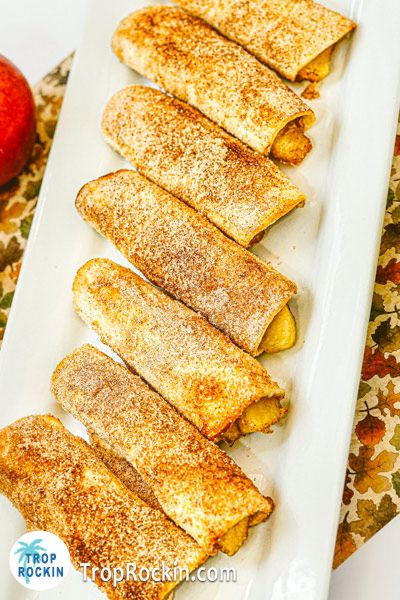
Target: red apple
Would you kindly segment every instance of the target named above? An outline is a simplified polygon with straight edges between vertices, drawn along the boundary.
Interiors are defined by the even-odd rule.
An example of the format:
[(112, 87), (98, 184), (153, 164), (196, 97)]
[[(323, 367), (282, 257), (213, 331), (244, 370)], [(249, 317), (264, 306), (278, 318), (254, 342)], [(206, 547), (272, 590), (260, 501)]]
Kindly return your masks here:
[(16, 66), (0, 54), (0, 186), (4, 184), (19, 174), (29, 159), (34, 143), (36, 131), (36, 117), (34, 100), (28, 83), (23, 75)]

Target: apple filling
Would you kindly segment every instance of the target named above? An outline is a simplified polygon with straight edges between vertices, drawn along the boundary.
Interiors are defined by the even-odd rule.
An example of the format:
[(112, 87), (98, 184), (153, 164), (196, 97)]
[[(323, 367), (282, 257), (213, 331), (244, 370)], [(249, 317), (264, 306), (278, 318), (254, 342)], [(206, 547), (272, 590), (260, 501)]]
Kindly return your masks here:
[[(270, 398), (265, 397), (247, 407), (239, 418), (233, 422), (227, 430), (222, 434), (221, 439), (227, 443), (232, 444), (243, 435), (258, 432), (268, 433), (272, 425), (276, 424), (287, 412), (280, 404), (281, 399), (276, 397)], [(259, 350), (271, 353), (278, 352), (289, 348), (293, 346), (296, 340), (296, 326), (294, 318), (289, 308), (286, 304), (274, 318), (268, 327), (262, 339)]]
[(265, 234), (265, 230), (262, 230), (262, 231), (256, 234), (251, 240), (249, 244), (249, 246), (250, 246), (254, 245), (262, 240)]
[(275, 424), (286, 414), (287, 410), (281, 406), (280, 398), (275, 397), (271, 398), (264, 398), (248, 406), (242, 414), (221, 436), (223, 440), (229, 444), (232, 444), (243, 435), (245, 435), (256, 432), (261, 432), (266, 433), (270, 432), (271, 426)]
[(274, 158), (284, 163), (295, 165), (299, 164), (305, 157), (312, 148), (312, 142), (304, 133), (304, 120), (300, 118), (289, 122), (277, 135), (274, 141), (271, 149), (271, 153)]
[(260, 344), (259, 349), (261, 352), (274, 353), (291, 348), (295, 344), (296, 338), (296, 325), (295, 320), (290, 310), (286, 304), (274, 318), (266, 330)]
[(325, 78), (329, 74), (330, 70), (331, 58), (333, 52), (334, 44), (321, 53), (314, 59), (305, 66), (299, 72), (296, 79), (300, 81), (305, 80), (313, 82), (318, 82)]
[(268, 516), (268, 513), (262, 511), (258, 511), (253, 514), (246, 517), (241, 520), (221, 537), (218, 543), (218, 549), (222, 552), (230, 556), (235, 554), (246, 540), (248, 535), (248, 529), (265, 521)]
[(248, 534), (249, 518), (245, 517), (223, 535), (220, 539), (218, 545), (220, 551), (230, 556), (234, 555), (239, 549), (246, 539)]

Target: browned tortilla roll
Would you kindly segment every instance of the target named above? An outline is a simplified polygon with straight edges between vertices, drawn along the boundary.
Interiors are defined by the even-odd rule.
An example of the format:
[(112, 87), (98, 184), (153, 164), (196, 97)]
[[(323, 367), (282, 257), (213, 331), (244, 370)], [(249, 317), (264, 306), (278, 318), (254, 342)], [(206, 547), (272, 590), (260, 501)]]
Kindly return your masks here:
[(101, 580), (99, 571), (106, 566), (112, 569), (120, 567), (125, 568), (127, 563), (136, 563), (138, 571), (142, 566), (149, 569), (161, 567), (163, 561), (173, 569), (174, 562), (191, 570), (206, 560), (206, 554), (193, 539), (169, 520), (163, 513), (148, 506), (120, 482), (98, 458), (88, 444), (65, 429), (59, 420), (51, 416), (36, 415), (23, 418), (0, 431), (0, 492), (7, 496), (28, 522), (30, 527), (51, 532), (59, 536), (68, 547), (72, 562), (78, 570), (80, 564), (90, 563), (89, 571), (97, 567), (96, 582), (110, 600), (160, 600), (165, 598), (178, 582), (137, 581), (124, 579), (114, 587), (112, 580), (107, 582)]
[(240, 44), (263, 62), (289, 80), (302, 79), (313, 81), (319, 81), (329, 73), (330, 57), (334, 45), (338, 42), (356, 26), (353, 21), (311, 0), (247, 0), (238, 2), (237, 0), (175, 0), (178, 4), (195, 15), (202, 18), (226, 36)]
[[(136, 172), (124, 170), (100, 178), (85, 185), (77, 195), (76, 206), (82, 216), (100, 233), (112, 241), (121, 252), (149, 279), (201, 314), (230, 337), (235, 343), (253, 355), (268, 349), (265, 342), (268, 330), (296, 290), (296, 286), (273, 268), (226, 237), (208, 221), (191, 208)], [(284, 349), (294, 344), (295, 336), (292, 329), (288, 336), (283, 336), (276, 349)], [(289, 313), (287, 321), (293, 319)]]
[(132, 464), (122, 457), (89, 428), (88, 431), (91, 445), (96, 454), (113, 473), (132, 491), (142, 500), (151, 507), (162, 511), (162, 508), (150, 486), (146, 483)]
[(234, 528), (245, 520), (245, 533), (230, 550), (230, 554), (235, 552), (246, 537), (248, 520), (260, 523), (269, 516), (273, 507), (271, 499), (263, 497), (236, 464), (217, 446), (202, 436), (195, 427), (183, 418), (162, 398), (148, 387), (139, 377), (132, 374), (124, 367), (90, 345), (85, 345), (71, 353), (60, 362), (52, 376), (52, 393), (60, 404), (94, 432), (120, 456), (131, 463), (156, 496), (165, 513), (196, 540), (210, 554), (220, 549), (224, 550), (225, 534), (232, 538)]
[(103, 133), (111, 146), (136, 166), (141, 173), (171, 193), (196, 209), (241, 245), (248, 246), (263, 233), (266, 228), (295, 207), (304, 204), (305, 197), (271, 161), (227, 134), (215, 124), (189, 105), (148, 87), (130, 86), (116, 93), (108, 103), (103, 115), (102, 125)]
[[(203, 21), (177, 8), (166, 6), (152, 6), (133, 13), (124, 19), (115, 32), (112, 42), (113, 49), (120, 60), (143, 75), (155, 81), (171, 94), (197, 108), (216, 123), (260, 153), (268, 154), (272, 151), (276, 157), (290, 163), (299, 163), (311, 148), (311, 141), (301, 132), (314, 123), (314, 114), (304, 102), (280, 80), (278, 76), (239, 46), (223, 37)], [(296, 130), (289, 128), (288, 133), (291, 149), (282, 148), (282, 144), (274, 145), (275, 140), (288, 124), (296, 124)]]
[(122, 359), (210, 439), (224, 438), (229, 427), (228, 441), (243, 434), (255, 431), (269, 432), (271, 426), (284, 416), (286, 410), (279, 405), (284, 393), (255, 359), (240, 350), (203, 318), (142, 279), (131, 271), (105, 259), (94, 259), (85, 264), (78, 272), (73, 285), (75, 307), (78, 313)]

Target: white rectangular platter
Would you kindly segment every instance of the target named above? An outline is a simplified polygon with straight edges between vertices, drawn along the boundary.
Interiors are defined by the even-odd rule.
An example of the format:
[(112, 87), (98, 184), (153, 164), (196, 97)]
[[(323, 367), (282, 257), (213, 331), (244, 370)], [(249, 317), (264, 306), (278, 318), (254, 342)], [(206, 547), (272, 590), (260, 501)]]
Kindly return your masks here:
[[(326, 598), (363, 347), (392, 153), (399, 98), (400, 64), (400, 6), (397, 0), (326, 0), (326, 4), (360, 23), (351, 41), (345, 41), (335, 53), (333, 72), (323, 84), (321, 99), (312, 102), (318, 121), (310, 132), (315, 148), (300, 167), (287, 172), (307, 195), (308, 203), (277, 224), (256, 248), (257, 255), (270, 261), (299, 285), (299, 292), (293, 306), (299, 329), (297, 347), (280, 355), (261, 360), (286, 389), (292, 410), (286, 424), (269, 437), (259, 434), (243, 439), (230, 453), (264, 492), (273, 496), (278, 507), (269, 522), (252, 531), (248, 541), (234, 558), (216, 557), (209, 564), (237, 567), (237, 583), (184, 583), (177, 592), (177, 599), (204, 600), (322, 600)], [(148, 3), (137, 0), (92, 0), (82, 42), (72, 70), (0, 357), (1, 427), (26, 414), (50, 412), (59, 416), (72, 431), (83, 434), (83, 428), (57, 407), (49, 392), (49, 378), (57, 362), (68, 352), (84, 342), (100, 343), (73, 312), (71, 286), (76, 270), (89, 258), (103, 256), (127, 264), (117, 251), (81, 220), (74, 207), (75, 194), (86, 181), (126, 165), (102, 140), (99, 123), (106, 100), (118, 89), (144, 80), (117, 61), (110, 49), (111, 34), (122, 16)], [(16, 600), (38, 598), (14, 582), (8, 570), (8, 550), (24, 528), (22, 519), (5, 498), (0, 498), (1, 537), (0, 542), (1, 599)], [(60, 587), (40, 594), (41, 599), (88, 600), (104, 597), (92, 584), (83, 584), (80, 575), (74, 571)]]

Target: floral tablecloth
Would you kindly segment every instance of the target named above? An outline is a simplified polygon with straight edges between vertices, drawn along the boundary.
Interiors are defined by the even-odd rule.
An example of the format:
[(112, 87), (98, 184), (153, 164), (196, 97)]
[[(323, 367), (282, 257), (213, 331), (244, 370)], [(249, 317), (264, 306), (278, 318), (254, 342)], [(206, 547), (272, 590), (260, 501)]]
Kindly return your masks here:
[[(379, 260), (357, 404), (335, 552), (334, 568), (342, 562), (400, 511), (400, 137), (400, 125), (396, 142)], [(0, 341), (3, 336), (39, 191), (62, 101), (72, 59), (68, 57), (65, 61), (45, 77), (34, 89), (38, 115), (38, 132), (32, 159), (21, 176), (0, 191)]]

